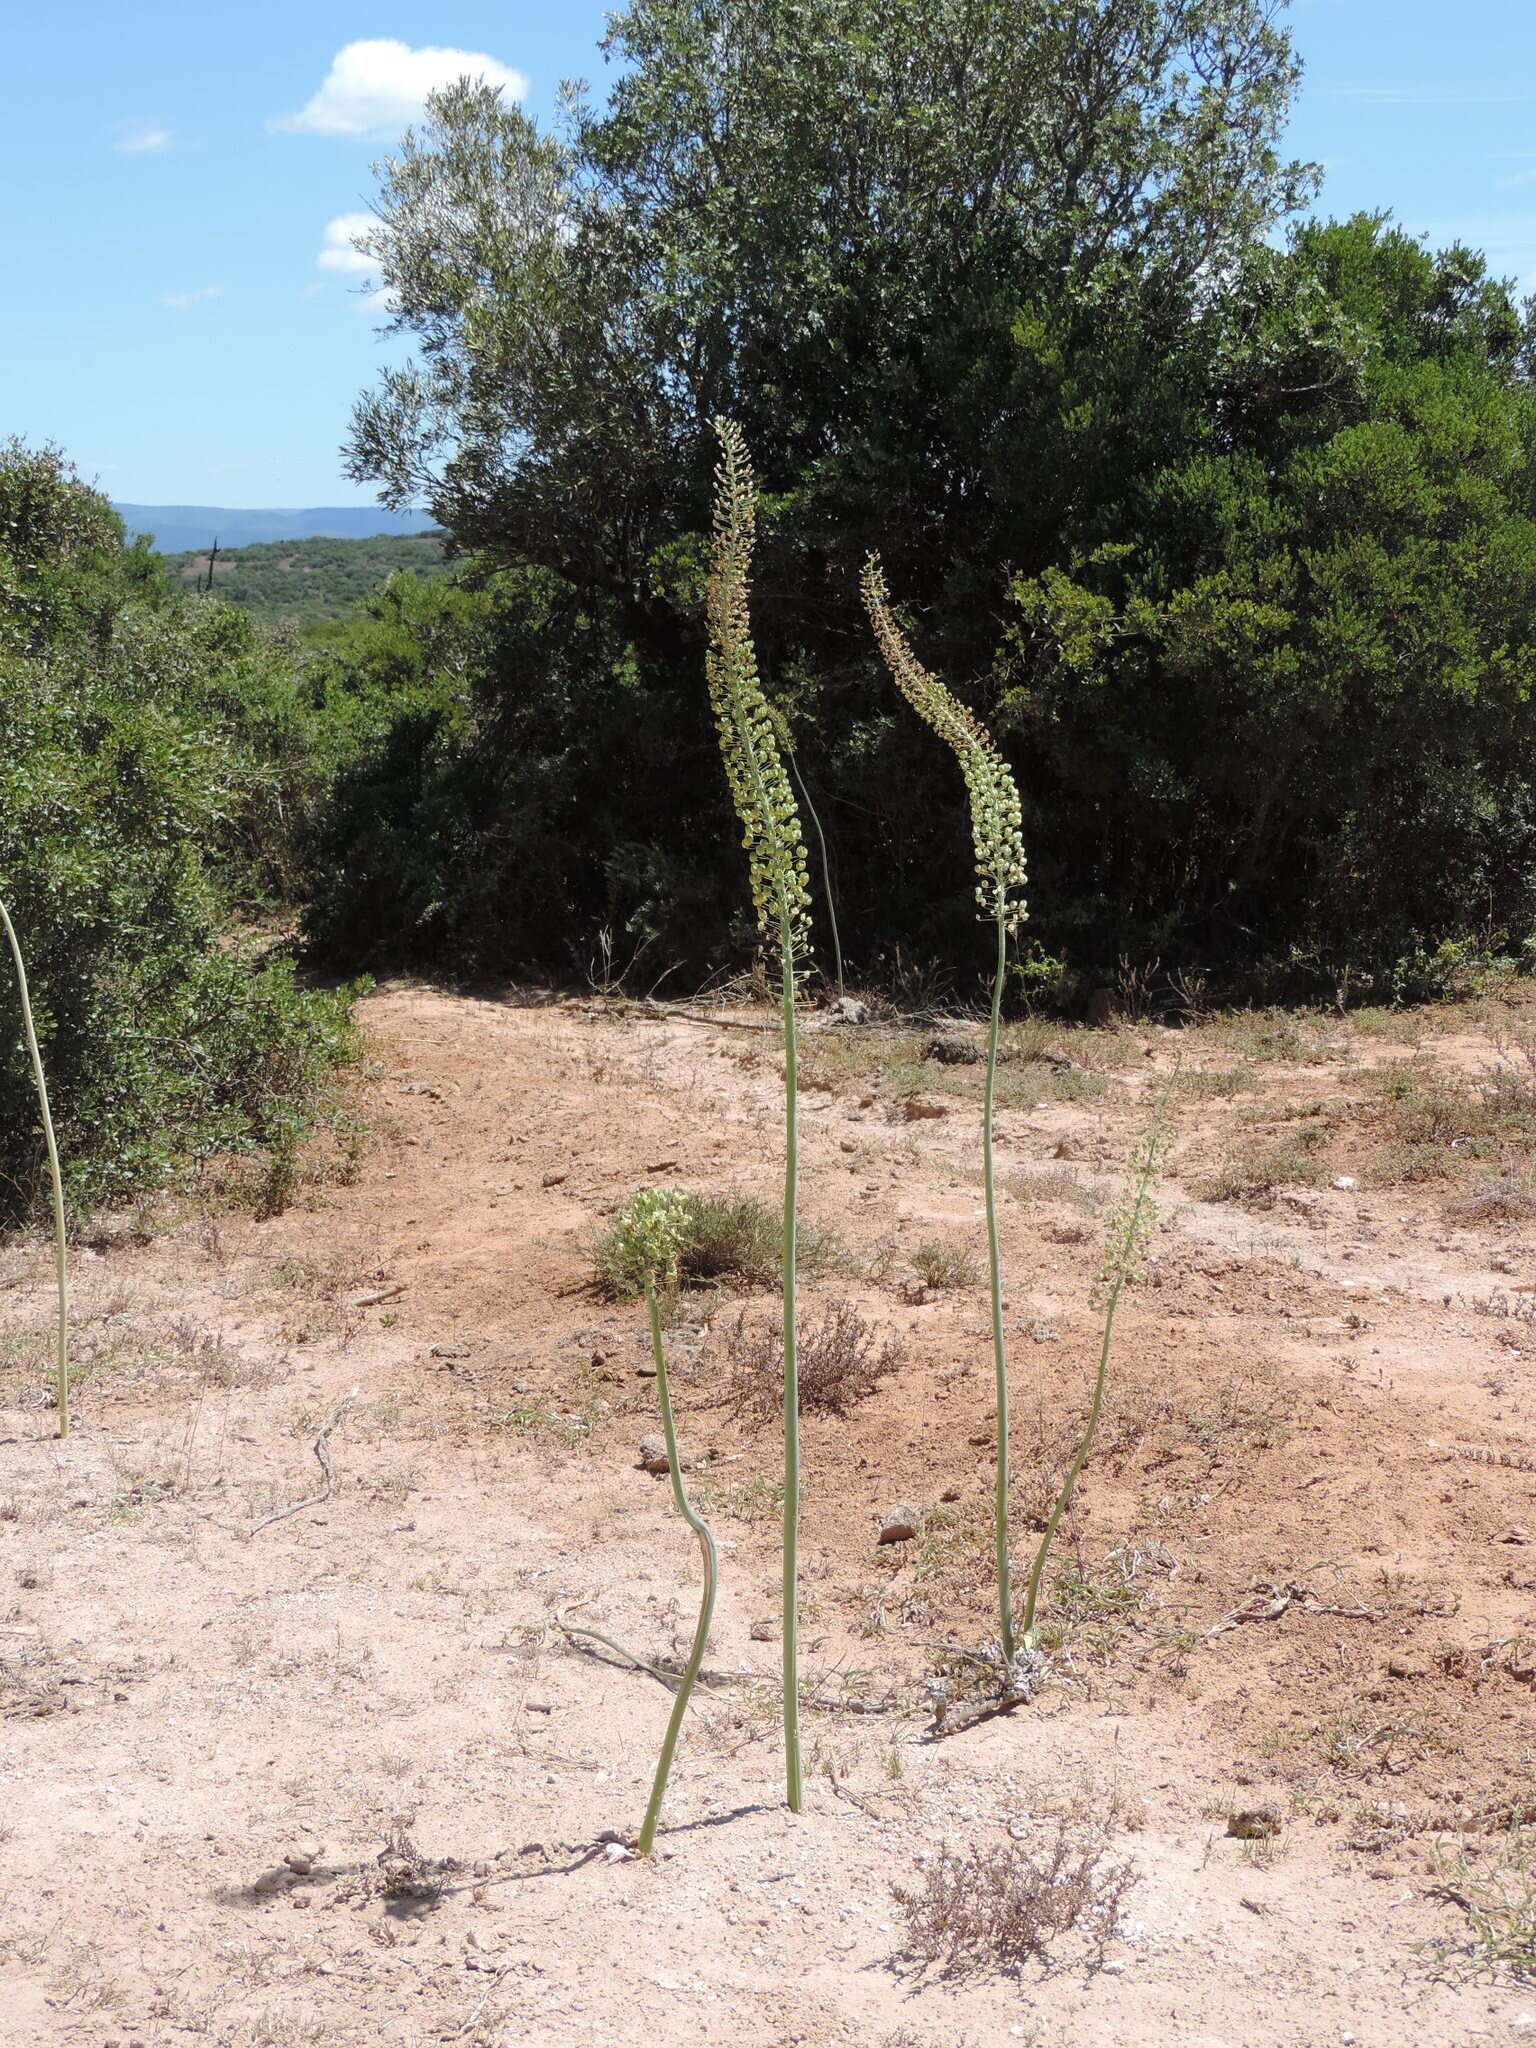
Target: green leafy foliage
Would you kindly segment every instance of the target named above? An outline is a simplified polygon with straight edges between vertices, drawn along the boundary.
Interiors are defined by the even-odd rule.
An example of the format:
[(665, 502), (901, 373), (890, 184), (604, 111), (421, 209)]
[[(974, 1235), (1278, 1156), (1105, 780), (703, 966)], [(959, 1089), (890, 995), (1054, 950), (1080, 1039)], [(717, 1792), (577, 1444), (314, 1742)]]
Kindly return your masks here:
[[(1277, 150), (1296, 67), (1272, 10), (1240, 0), (1112, 0), (1093, 19), (1049, 5), (753, 0), (725, 15), (707, 0), (635, 0), (608, 41), (625, 68), (603, 112), (575, 103), (555, 135), (483, 89), (452, 90), (384, 166), (370, 251), (420, 352), (357, 409), (352, 471), (431, 512), (500, 574), (485, 664), (466, 674), (468, 723), (403, 731), (397, 760), (326, 836), (328, 863), (377, 862), (364, 924), (482, 967), (581, 966), (604, 930), (642, 975), (698, 976), (751, 941), (712, 852), (726, 826), (701, 696), (712, 416), (740, 422), (762, 483), (753, 628), (760, 662), (828, 841), (845, 949), (870, 973), (895, 956), (964, 965), (963, 811), (950, 780), (895, 710), (858, 623), (858, 566), (877, 543), (932, 667), (997, 736), (1019, 788), (1036, 884), (1032, 937), (1059, 1001), (1131, 964), (1206, 970), (1212, 991), (1272, 984), (1399, 993), (1432, 985), (1457, 947), (1515, 945), (1536, 914), (1536, 805), (1528, 766), (1533, 488), (1529, 324), (1468, 250), (1432, 253), (1373, 218), (1302, 228), (1281, 248), (1268, 235), (1309, 183)], [(352, 924), (340, 901), (314, 928), (344, 946)]]
[(402, 571), (427, 580), (449, 574), (441, 535), (428, 532), (415, 535), (381, 535), (355, 539), (322, 537), (300, 540), (250, 544), (218, 553), (211, 568), (207, 550), (182, 551), (161, 556), (167, 574), (183, 590), (210, 594), (242, 609), (262, 624), (288, 623), (302, 628), (342, 617), (371, 595), (376, 586)]
[[(124, 551), (116, 518), (54, 453), (0, 450), (0, 496), (13, 542), (0, 570), (0, 881), (25, 948), (70, 1200), (79, 1208), (165, 1183), (215, 1155), (262, 1155), (281, 1172), (325, 1105), (332, 1069), (351, 1049), (348, 998), (300, 991), (290, 962), (250, 958), (221, 940), (221, 871), (237, 871), (277, 777), (261, 740), (282, 718), (253, 688), (254, 644), (249, 623), (220, 606), (187, 608), (168, 593), (142, 550)], [(0, 1214), (28, 1213), (40, 1197), (43, 1149), (13, 986), (0, 980)]]

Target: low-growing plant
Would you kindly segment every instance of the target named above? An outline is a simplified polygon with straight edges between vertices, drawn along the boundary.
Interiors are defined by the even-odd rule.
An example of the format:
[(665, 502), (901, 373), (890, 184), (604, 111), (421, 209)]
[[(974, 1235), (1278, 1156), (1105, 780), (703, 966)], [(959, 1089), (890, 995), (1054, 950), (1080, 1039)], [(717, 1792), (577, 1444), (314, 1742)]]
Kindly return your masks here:
[(918, 1886), (892, 1885), (893, 1896), (907, 1919), (904, 1952), (951, 1975), (971, 1970), (1012, 1969), (1047, 1956), (1051, 1943), (1071, 1931), (1083, 1938), (1090, 1959), (1101, 1959), (1120, 1927), (1125, 1899), (1139, 1878), (1133, 1863), (1112, 1856), (1110, 1838), (1101, 1825), (1058, 1818), (1051, 1834), (1037, 1848), (1015, 1841), (960, 1853), (945, 1847), (932, 1858)]
[(65, 1438), (69, 1433), (68, 1267), (66, 1217), (59, 1155), (44, 1069), (19, 937), (4, 901), (0, 899), (0, 919), (11, 953), (25, 1038), (37, 1094), (40, 1119), (47, 1153), (55, 1231), (57, 1297), (57, 1342), (55, 1386), (58, 1437)]
[(967, 1249), (930, 1240), (918, 1246), (910, 1256), (910, 1263), (915, 1274), (924, 1285), (937, 1291), (960, 1290), (975, 1285), (980, 1275), (975, 1259)]
[[(1435, 1859), (1440, 1881), (1435, 1888), (1436, 1896), (1460, 1908), (1468, 1916), (1468, 1939), (1459, 1952), (1472, 1972), (1506, 1977), (1522, 1983), (1536, 1984), (1536, 1827), (1517, 1825), (1488, 1845), (1487, 1854), (1470, 1850), (1464, 1842), (1452, 1850), (1440, 1850)], [(1445, 1955), (1458, 1952), (1446, 1947)]]
[(662, 1332), (659, 1295), (675, 1287), (677, 1262), (686, 1231), (687, 1198), (678, 1191), (648, 1187), (627, 1203), (623, 1221), (637, 1261), (642, 1269), (658, 1395), (673, 1494), (679, 1512), (700, 1541), (704, 1580), (699, 1614), (688, 1659), (678, 1685), (636, 1849), (647, 1856), (653, 1847), (664, 1796), (684, 1717), (702, 1664), (714, 1608), (718, 1577), (717, 1550), (710, 1528), (693, 1507), (684, 1482)]
[[(754, 1197), (722, 1197), (681, 1191), (677, 1225), (680, 1240), (674, 1285), (688, 1289), (734, 1279), (750, 1287), (770, 1284), (782, 1277), (783, 1221)], [(618, 1301), (637, 1299), (644, 1291), (645, 1279), (622, 1211), (598, 1237), (593, 1253), (597, 1282), (603, 1292)], [(800, 1271), (813, 1274), (835, 1271), (847, 1262), (845, 1250), (835, 1235), (814, 1225), (802, 1225), (797, 1236), (797, 1261)]]
[(777, 964), (784, 1049), (785, 1151), (782, 1251), (782, 1299), (784, 1456), (783, 1561), (783, 1704), (788, 1805), (797, 1813), (803, 1806), (798, 1674), (798, 1537), (801, 1488), (796, 1309), (798, 1199), (797, 1000), (799, 957), (808, 946), (810, 901), (803, 836), (784, 759), (784, 735), (761, 687), (750, 627), (748, 581), (755, 538), (756, 484), (744, 439), (735, 424), (722, 418), (714, 423), (721, 447), (714, 500), (712, 565), (707, 587), (709, 693), (732, 797), (741, 824), (760, 936)]
[(1465, 1224), (1485, 1224), (1529, 1220), (1536, 1216), (1536, 1181), (1529, 1173), (1509, 1172), (1478, 1187), (1447, 1204), (1445, 1213), (1448, 1220)]
[(995, 958), (988, 1034), (983, 1119), (983, 1174), (990, 1277), (995, 1389), (995, 1460), (994, 1521), (1001, 1656), (1004, 1671), (1012, 1672), (1016, 1651), (1008, 1530), (1009, 1489), (1009, 1382), (1004, 1324), (993, 1145), (1002, 1000), (1006, 981), (1009, 941), (1027, 915), (1021, 892), (1025, 878), (1020, 799), (1012, 775), (995, 744), (966, 707), (917, 661), (892, 612), (878, 556), (869, 555), (860, 584), (875, 636), (893, 677), (911, 707), (955, 753), (966, 785), (972, 825), (978, 907), (995, 932)]
[[(801, 1332), (798, 1354), (801, 1411), (841, 1415), (875, 1390), (881, 1380), (898, 1369), (905, 1353), (898, 1339), (868, 1322), (853, 1302), (845, 1299), (828, 1305), (819, 1320)], [(764, 1418), (776, 1407), (782, 1372), (782, 1333), (773, 1323), (752, 1319), (742, 1310), (726, 1342), (731, 1364), (729, 1396), (734, 1413)]]
[(1272, 1144), (1240, 1146), (1194, 1180), (1190, 1190), (1198, 1200), (1216, 1203), (1233, 1203), (1252, 1208), (1271, 1208), (1281, 1187), (1312, 1187), (1328, 1175), (1328, 1163), (1320, 1148), (1327, 1133), (1323, 1127), (1305, 1129)]

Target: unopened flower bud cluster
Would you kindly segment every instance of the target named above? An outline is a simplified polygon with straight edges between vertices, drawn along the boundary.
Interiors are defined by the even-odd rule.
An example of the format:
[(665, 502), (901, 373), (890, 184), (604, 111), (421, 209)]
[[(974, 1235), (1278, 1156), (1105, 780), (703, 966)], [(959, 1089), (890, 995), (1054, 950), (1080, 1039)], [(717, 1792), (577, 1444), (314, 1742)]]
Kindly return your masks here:
[(1016, 931), (1028, 913), (1021, 891), (1026, 878), (1020, 799), (1014, 779), (998, 748), (967, 707), (917, 661), (891, 612), (888, 593), (878, 558), (871, 554), (862, 572), (861, 587), (876, 637), (895, 680), (913, 708), (956, 753), (967, 785), (978, 879), (977, 900), (984, 914)]
[(755, 534), (755, 482), (743, 437), (732, 421), (715, 421), (723, 453), (716, 474), (712, 572), (709, 581), (707, 678), (727, 773), (748, 857), (755, 914), (769, 951), (788, 947), (791, 960), (808, 946), (810, 899), (807, 862), (798, 812), (783, 759), (779, 729), (762, 690), (750, 630), (747, 589)]

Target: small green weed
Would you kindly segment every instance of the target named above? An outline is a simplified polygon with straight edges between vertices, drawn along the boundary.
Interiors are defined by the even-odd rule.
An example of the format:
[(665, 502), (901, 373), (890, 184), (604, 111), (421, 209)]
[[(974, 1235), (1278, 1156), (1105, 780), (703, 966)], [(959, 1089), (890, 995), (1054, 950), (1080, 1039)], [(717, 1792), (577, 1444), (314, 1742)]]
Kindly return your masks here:
[(1459, 1843), (1454, 1850), (1441, 1850), (1435, 1859), (1440, 1881), (1435, 1890), (1438, 1897), (1461, 1908), (1468, 1915), (1468, 1941), (1455, 1947), (1436, 1945), (1440, 1961), (1459, 1954), (1472, 1974), (1503, 1976), (1524, 1983), (1536, 1983), (1536, 1827), (1516, 1826), (1487, 1846)]
[[(689, 1192), (681, 1211), (678, 1285), (692, 1288), (732, 1279), (749, 1286), (766, 1286), (780, 1278), (783, 1219), (755, 1197), (717, 1197)], [(629, 1301), (644, 1293), (643, 1251), (621, 1210), (598, 1239), (593, 1254), (598, 1285), (612, 1300)], [(814, 1276), (842, 1269), (847, 1263), (847, 1253), (833, 1233), (803, 1223), (798, 1234), (797, 1261), (800, 1272)]]
[(979, 1265), (973, 1255), (963, 1247), (947, 1246), (935, 1241), (928, 1241), (916, 1248), (909, 1258), (913, 1271), (924, 1285), (936, 1291), (960, 1290), (976, 1286), (980, 1277)]

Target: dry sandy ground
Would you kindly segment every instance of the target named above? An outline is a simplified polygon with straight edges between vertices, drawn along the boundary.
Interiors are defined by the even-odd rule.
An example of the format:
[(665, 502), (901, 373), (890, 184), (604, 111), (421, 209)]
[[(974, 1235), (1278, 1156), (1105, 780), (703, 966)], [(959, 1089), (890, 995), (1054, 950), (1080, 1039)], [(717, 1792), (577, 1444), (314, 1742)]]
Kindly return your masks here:
[[(922, 1685), (945, 1646), (986, 1637), (990, 1363), (983, 1288), (915, 1285), (910, 1256), (927, 1239), (981, 1250), (975, 1069), (913, 1064), (917, 1041), (831, 1030), (807, 1044), (804, 1208), (849, 1254), (808, 1289), (809, 1310), (844, 1296), (903, 1340), (902, 1366), (847, 1414), (806, 1420), (806, 1682), (809, 1810), (784, 1811), (774, 1702), (777, 1437), (721, 1402), (739, 1303), (694, 1297), (674, 1333), (684, 1433), (722, 1542), (724, 1579), (706, 1689), (687, 1729), (656, 1859), (614, 1859), (600, 1838), (637, 1826), (668, 1701), (655, 1680), (560, 1630), (561, 1613), (659, 1658), (687, 1642), (697, 1553), (636, 1447), (656, 1422), (640, 1314), (592, 1292), (590, 1246), (606, 1212), (646, 1181), (775, 1198), (779, 1112), (773, 1039), (747, 1030), (393, 985), (365, 1004), (374, 1071), (361, 1090), (374, 1133), (352, 1181), (319, 1181), (277, 1219), (191, 1210), (81, 1248), (78, 1432), (59, 1445), (43, 1400), (48, 1263), (34, 1245), (0, 1252), (0, 2039), (17, 2044), (339, 2048), (339, 2044), (844, 2043), (864, 2048), (1456, 2044), (1536, 2037), (1536, 1987), (1468, 1975), (1452, 1857), (1486, 1863), (1536, 1792), (1536, 1483), (1529, 1221), (1457, 1209), (1453, 1184), (1402, 1180), (1379, 1136), (1379, 1069), (1464, 1088), (1493, 1057), (1484, 1020), (1091, 1032), (1019, 1036), (1001, 1118), (1021, 1558), (1083, 1406), (1098, 1328), (1089, 1302), (1107, 1207), (1171, 1059), (1183, 1053), (1162, 1219), (1146, 1280), (1128, 1297), (1109, 1413), (1054, 1578), (1052, 1681), (1034, 1704), (950, 1734), (935, 1733)], [(1019, 1972), (919, 1970), (893, 1885), (919, 1885), (941, 1850), (1044, 1842), (1097, 1814), (1136, 1876), (1120, 1931), (1096, 1961), (1078, 1930)], [(1224, 1168), (1302, 1133), (1295, 1182), (1216, 1200)], [(251, 1534), (263, 1517), (320, 1491), (316, 1430), (356, 1390), (330, 1439), (335, 1491)], [(930, 1515), (921, 1541), (877, 1547), (878, 1517), (899, 1500)], [(1229, 1836), (1228, 1815), (1269, 1806), (1281, 1825), (1267, 1840)]]

